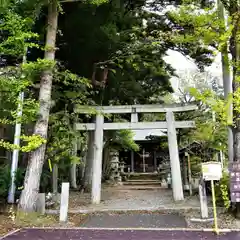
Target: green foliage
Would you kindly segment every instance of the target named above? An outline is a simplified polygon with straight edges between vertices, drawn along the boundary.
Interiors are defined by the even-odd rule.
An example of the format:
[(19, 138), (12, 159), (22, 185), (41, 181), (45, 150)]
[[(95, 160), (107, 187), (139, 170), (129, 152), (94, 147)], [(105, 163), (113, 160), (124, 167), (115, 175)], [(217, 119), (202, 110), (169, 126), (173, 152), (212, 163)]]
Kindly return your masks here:
[(0, 28), (3, 34), (5, 35), (1, 35), (0, 40), (0, 50), (1, 54), (14, 56), (21, 57), (26, 54), (26, 49), (34, 47), (37, 47), (38, 45), (30, 41), (29, 40), (29, 39), (33, 39), (38, 37), (38, 34), (31, 32), (31, 28), (33, 23), (32, 19), (28, 18), (24, 18), (22, 17), (18, 14), (11, 11), (9, 11), (2, 17), (1, 21)]
[(53, 70), (56, 64), (55, 61), (53, 61), (45, 59), (37, 59), (37, 61), (33, 62), (29, 62), (25, 63), (22, 65), (23, 73), (25, 77), (29, 77), (30, 79), (34, 76), (43, 72), (44, 71), (52, 69)]
[(73, 152), (74, 147), (75, 142), (76, 143), (81, 146), (85, 146), (86, 142), (86, 135), (80, 132), (75, 130), (75, 122), (80, 122), (79, 116), (74, 111), (75, 105), (78, 104), (82, 105), (91, 104), (91, 99), (88, 98), (91, 87), (89, 83), (88, 79), (79, 76), (65, 69), (61, 66), (57, 65), (54, 72), (54, 88), (52, 94), (52, 98), (55, 103), (50, 116), (49, 125), (49, 130), (47, 148), (47, 154), (48, 158), (55, 162), (59, 163), (64, 162), (69, 164), (74, 163), (80, 163), (81, 161), (80, 157), (75, 155), (77, 154)]
[(116, 132), (115, 140), (114, 142), (115, 144), (119, 144), (121, 148), (128, 150), (139, 151), (139, 145), (135, 143), (134, 139), (133, 141), (134, 133), (132, 131), (128, 130), (120, 130)]
[[(6, 59), (6, 65), (1, 69), (0, 80), (0, 97), (1, 101), (0, 112), (0, 120), (1, 124), (13, 125), (16, 123), (30, 123), (35, 120), (37, 111), (39, 106), (38, 102), (33, 97), (30, 87), (32, 85), (33, 75), (33, 69), (39, 72), (50, 68), (54, 64), (44, 61), (39, 60), (36, 62), (26, 63), (15, 65), (26, 55), (26, 51), (34, 47), (38, 47), (38, 45), (32, 41), (38, 39), (38, 34), (32, 32), (31, 30), (33, 23), (32, 19), (26, 18), (15, 12), (10, 9), (4, 15), (0, 15), (1, 19), (0, 29), (1, 27), (0, 44), (0, 51)], [(18, 149), (24, 152), (30, 152), (37, 148), (44, 143), (47, 142), (38, 135), (27, 136), (23, 134), (20, 138), (22, 140), (23, 146), (16, 146), (13, 144), (2, 139), (0, 139), (0, 146), (10, 150)], [(20, 92), (24, 92), (25, 97), (23, 104), (19, 97)], [(8, 60), (14, 59), (14, 66), (8, 66)], [(21, 117), (18, 117), (18, 113), (21, 107), (23, 112)]]
[[(97, 6), (102, 4), (107, 3), (110, 1), (108, 0), (88, 0), (90, 4), (92, 4), (97, 5)], [(87, 0), (85, 0), (85, 1), (86, 1)]]
[(10, 173), (9, 168), (6, 164), (6, 166), (1, 166), (0, 169), (0, 198), (6, 198), (7, 196), (10, 185)]
[(225, 172), (223, 172), (223, 176), (221, 180), (217, 183), (215, 184), (216, 198), (217, 204), (220, 206), (224, 206), (227, 210), (229, 209), (231, 205), (230, 198), (230, 188), (229, 190), (230, 183), (229, 174)]
[[(6, 201), (7, 197), (11, 182), (11, 170), (8, 164), (4, 165), (1, 165), (0, 168), (0, 200), (5, 199)], [(18, 188), (22, 186), (24, 178), (24, 174), (25, 172), (22, 168), (18, 168), (17, 172), (15, 174), (15, 183), (17, 191), (18, 194)]]
[(236, 107), (239, 106), (239, 101), (238, 103), (237, 98), (232, 98), (232, 96), (230, 94), (227, 100), (225, 100), (218, 96), (211, 90), (207, 90), (200, 92), (198, 89), (192, 88), (190, 90), (191, 95), (198, 101), (205, 105), (217, 114), (218, 118), (221, 122), (222, 124), (226, 125), (230, 125), (232, 124), (231, 119), (231, 115), (230, 117), (229, 112), (232, 102), (233, 104), (233, 101), (237, 103)]
[(80, 162), (80, 158), (73, 155), (74, 142), (76, 141), (80, 144), (84, 144), (86, 140), (84, 135), (82, 136), (80, 132), (75, 131), (71, 123), (71, 116), (66, 112), (59, 112), (55, 114), (50, 116), (50, 127), (48, 143), (47, 154), (48, 158), (52, 160), (54, 162), (66, 161), (67, 159), (71, 160), (68, 162), (75, 162), (79, 163)]
[(38, 135), (33, 135), (29, 136), (21, 135), (20, 138), (26, 145), (22, 146), (15, 145), (3, 140), (4, 139), (0, 139), (0, 147), (2, 147), (6, 149), (11, 150), (17, 149), (23, 152), (30, 152), (36, 149), (47, 141), (40, 136)]

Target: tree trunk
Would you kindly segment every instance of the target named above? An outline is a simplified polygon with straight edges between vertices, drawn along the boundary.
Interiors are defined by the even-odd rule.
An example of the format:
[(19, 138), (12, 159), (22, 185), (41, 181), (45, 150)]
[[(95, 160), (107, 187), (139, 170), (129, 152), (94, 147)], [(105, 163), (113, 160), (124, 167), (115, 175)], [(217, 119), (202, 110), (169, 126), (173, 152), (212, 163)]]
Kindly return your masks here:
[(81, 160), (78, 170), (78, 181), (81, 182), (83, 181), (85, 171), (86, 161), (87, 155), (86, 157), (87, 153), (85, 151), (84, 154), (82, 158), (82, 162)]
[[(221, 52), (222, 72), (223, 81), (224, 91), (224, 96), (226, 100), (230, 94), (233, 92), (232, 86), (232, 82), (231, 77), (229, 59), (228, 52), (228, 42), (226, 42), (222, 47)], [(233, 136), (233, 132), (231, 127), (229, 125), (228, 130), (228, 159), (231, 163), (233, 160), (234, 156), (233, 143), (234, 141)], [(224, 6), (220, 0), (217, 1), (218, 7), (218, 13), (219, 19), (225, 22)], [(228, 112), (229, 118), (229, 120), (232, 121), (232, 117), (233, 113), (232, 112), (232, 106), (230, 106), (229, 113)]]
[(84, 176), (82, 187), (83, 190), (88, 192), (91, 189), (92, 175), (93, 162), (94, 156), (94, 131), (89, 131), (88, 144), (87, 154), (86, 161)]
[(77, 164), (75, 163), (74, 162), (71, 166), (71, 174), (70, 172), (71, 180), (71, 186), (73, 189), (77, 189), (76, 173)]
[[(233, 19), (233, 23), (234, 27), (232, 31), (232, 35), (230, 41), (230, 48), (232, 56), (233, 64), (233, 91), (235, 92), (239, 90), (240, 86), (239, 77), (240, 79), (240, 43), (239, 39), (240, 31), (240, 18), (239, 14), (240, 10), (240, 5), (239, 1), (233, 2), (235, 1), (231, 1), (230, 15)], [(240, 113), (237, 111), (234, 112), (234, 117), (236, 128), (234, 132), (234, 161), (240, 161), (240, 119), (239, 121)], [(240, 203), (236, 203), (236, 217), (240, 219)]]
[(107, 146), (104, 148), (103, 157), (103, 171), (102, 178), (104, 179), (108, 179), (109, 175), (110, 161), (110, 151), (109, 146)]
[[(44, 158), (46, 146), (46, 144), (42, 144), (39, 148), (32, 152), (25, 177), (24, 188), (21, 195), (19, 207), (25, 211), (34, 211), (36, 205), (40, 183), (40, 179), (44, 162)], [(52, 81), (53, 77), (52, 68), (43, 72), (42, 75), (40, 85), (39, 100), (40, 108), (39, 106), (38, 118), (34, 130), (34, 134), (39, 135), (43, 138), (47, 140), (48, 125), (50, 109), (51, 105), (51, 101)], [(57, 30), (58, 14), (58, 8), (56, 0), (52, 0), (49, 4), (48, 9), (48, 22), (46, 38), (45, 53), (44, 59), (51, 61), (55, 61), (55, 47)]]

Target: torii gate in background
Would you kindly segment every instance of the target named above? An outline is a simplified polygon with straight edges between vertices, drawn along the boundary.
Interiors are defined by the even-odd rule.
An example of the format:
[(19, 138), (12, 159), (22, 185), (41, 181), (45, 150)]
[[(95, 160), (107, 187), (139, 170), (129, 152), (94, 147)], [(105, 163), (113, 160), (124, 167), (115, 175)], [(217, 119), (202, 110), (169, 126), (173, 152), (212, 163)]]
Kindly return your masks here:
[[(167, 129), (169, 151), (172, 181), (173, 197), (175, 201), (179, 201), (184, 200), (184, 198), (181, 173), (179, 157), (176, 129), (179, 128), (191, 128), (195, 127), (195, 121), (175, 121), (174, 112), (181, 112), (198, 110), (196, 105), (133, 105), (111, 106), (87, 106), (77, 105), (75, 108), (75, 112), (79, 114), (96, 114), (96, 118), (95, 123), (75, 123), (75, 130), (88, 131), (94, 131), (93, 160), (92, 158), (93, 164), (91, 198), (92, 204), (99, 204), (101, 199), (102, 164), (103, 142), (104, 130), (119, 130), (126, 129), (133, 130), (156, 129)], [(146, 122), (138, 122), (138, 113), (166, 113), (166, 121)], [(131, 114), (131, 122), (122, 122), (104, 123), (104, 114)]]

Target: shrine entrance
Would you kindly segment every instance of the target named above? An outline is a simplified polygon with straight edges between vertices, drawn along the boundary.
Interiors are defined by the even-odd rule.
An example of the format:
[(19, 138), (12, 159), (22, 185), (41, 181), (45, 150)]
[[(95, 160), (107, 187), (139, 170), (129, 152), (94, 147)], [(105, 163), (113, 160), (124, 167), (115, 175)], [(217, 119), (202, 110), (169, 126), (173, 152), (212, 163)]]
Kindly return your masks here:
[[(176, 129), (179, 128), (191, 128), (195, 127), (195, 121), (175, 121), (174, 112), (178, 112), (193, 111), (197, 109), (197, 105), (125, 105), (121, 106), (76, 106), (75, 112), (79, 114), (96, 114), (96, 118), (95, 123), (75, 123), (75, 129), (81, 131), (94, 131), (94, 139), (93, 146), (87, 146), (93, 149), (92, 170), (92, 181), (91, 202), (94, 204), (99, 204), (101, 200), (101, 190), (102, 168), (103, 142), (104, 130), (120, 130), (125, 129), (134, 130), (157, 129), (162, 129), (167, 131), (170, 161), (172, 182), (173, 197), (175, 201), (180, 201), (184, 200), (183, 188), (180, 165)], [(138, 116), (141, 113), (166, 113), (166, 121), (146, 122), (138, 122)], [(104, 116), (107, 114), (131, 114), (131, 122), (118, 122), (104, 123)], [(143, 151), (143, 161), (142, 169), (146, 171), (146, 163), (144, 163), (146, 157)]]

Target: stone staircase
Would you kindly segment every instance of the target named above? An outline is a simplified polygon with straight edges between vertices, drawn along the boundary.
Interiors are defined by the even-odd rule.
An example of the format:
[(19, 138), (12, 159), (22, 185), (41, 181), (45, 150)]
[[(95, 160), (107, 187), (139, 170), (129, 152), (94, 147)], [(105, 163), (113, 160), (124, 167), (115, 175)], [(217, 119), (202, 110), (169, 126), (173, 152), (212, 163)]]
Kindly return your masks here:
[(161, 183), (159, 179), (159, 175), (155, 173), (131, 173), (127, 179), (127, 180), (123, 182), (123, 186), (124, 184), (125, 188), (135, 190), (153, 190), (162, 189)]

